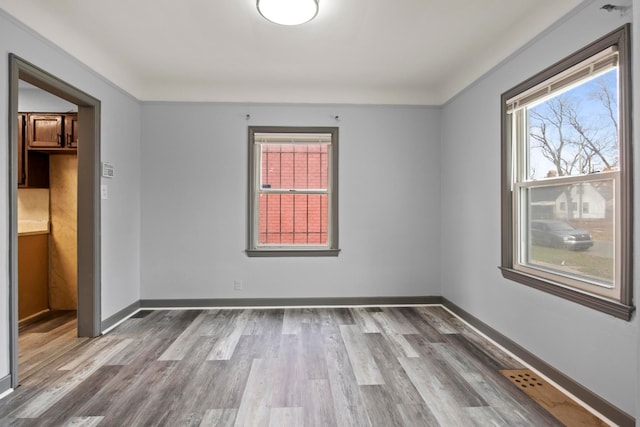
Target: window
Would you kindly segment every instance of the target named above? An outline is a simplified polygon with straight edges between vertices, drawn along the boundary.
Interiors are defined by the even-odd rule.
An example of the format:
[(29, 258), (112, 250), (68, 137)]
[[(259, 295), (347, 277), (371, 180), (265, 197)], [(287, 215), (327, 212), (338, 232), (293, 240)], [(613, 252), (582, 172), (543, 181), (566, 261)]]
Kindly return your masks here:
[(336, 256), (338, 252), (338, 178), (338, 128), (274, 127), (249, 127), (249, 218), (247, 255), (252, 256)]
[(631, 270), (632, 233), (630, 109), (629, 29), (627, 25), (600, 39), (512, 89), (502, 95), (502, 258), (501, 269), (504, 277), (628, 320), (633, 312)]

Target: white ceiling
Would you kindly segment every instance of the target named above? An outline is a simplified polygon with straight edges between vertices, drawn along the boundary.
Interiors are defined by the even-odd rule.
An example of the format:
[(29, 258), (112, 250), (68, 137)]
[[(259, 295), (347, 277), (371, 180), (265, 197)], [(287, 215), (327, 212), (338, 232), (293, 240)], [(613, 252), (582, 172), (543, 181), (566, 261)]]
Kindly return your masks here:
[(286, 27), (268, 22), (257, 13), (255, 0), (0, 0), (0, 7), (139, 99), (182, 101), (339, 103), (439, 105), (445, 102), (579, 4), (579, 0), (320, 0), (320, 11), (313, 21), (297, 27)]

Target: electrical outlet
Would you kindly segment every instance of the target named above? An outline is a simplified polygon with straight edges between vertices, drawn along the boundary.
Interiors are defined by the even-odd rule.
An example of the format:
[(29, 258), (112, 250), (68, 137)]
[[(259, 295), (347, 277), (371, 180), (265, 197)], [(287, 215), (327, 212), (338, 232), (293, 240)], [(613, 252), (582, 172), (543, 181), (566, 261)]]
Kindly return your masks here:
[(108, 186), (103, 184), (100, 188), (101, 190), (101, 199), (105, 200), (108, 199)]
[(234, 290), (239, 291), (243, 290), (243, 284), (242, 280), (240, 280), (236, 279), (235, 281), (234, 279)]

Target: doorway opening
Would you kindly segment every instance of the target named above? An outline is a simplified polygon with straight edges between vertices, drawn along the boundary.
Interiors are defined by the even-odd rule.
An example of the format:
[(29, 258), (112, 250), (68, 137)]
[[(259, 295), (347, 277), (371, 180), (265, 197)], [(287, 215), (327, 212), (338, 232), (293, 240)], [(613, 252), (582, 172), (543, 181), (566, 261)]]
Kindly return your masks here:
[[(100, 335), (100, 201), (99, 196), (100, 134), (100, 101), (33, 65), (14, 55), (10, 55), (10, 103), (9, 120), (10, 142), (9, 151), (11, 164), (9, 180), (11, 186), (10, 199), (10, 265), (11, 381), (13, 389), (19, 385), (19, 322), (33, 316), (41, 316), (58, 307), (66, 311), (50, 317), (54, 324), (65, 325), (66, 336), (93, 337)], [(34, 111), (28, 112), (19, 105), (21, 84), (44, 92), (65, 101), (74, 107), (57, 118)], [(23, 256), (33, 258), (33, 265), (44, 265), (47, 287), (44, 294), (33, 293), (33, 298), (20, 298), (21, 286), (28, 282), (24, 277), (20, 280), (20, 264), (24, 264)], [(31, 219), (29, 226), (48, 228), (50, 224), (59, 229), (56, 238), (46, 233), (33, 233), (30, 237), (42, 236), (39, 242), (29, 242), (28, 256), (18, 252), (23, 248), (24, 222), (19, 228), (18, 219)], [(42, 216), (37, 216), (38, 208), (31, 207), (29, 214), (35, 213), (35, 218), (26, 218), (23, 207), (25, 201), (43, 205)], [(36, 257), (38, 247), (46, 252), (42, 257)], [(32, 133), (25, 139), (25, 130)], [(41, 276), (35, 283), (44, 283)], [(30, 275), (36, 268), (28, 268)], [(75, 318), (77, 307), (77, 329)], [(33, 126), (40, 126), (36, 132)]]
[(18, 370), (22, 381), (45, 365), (83, 342), (77, 335), (77, 138), (78, 120), (77, 105), (68, 102), (20, 79), (18, 105), (18, 169), (18, 206)]

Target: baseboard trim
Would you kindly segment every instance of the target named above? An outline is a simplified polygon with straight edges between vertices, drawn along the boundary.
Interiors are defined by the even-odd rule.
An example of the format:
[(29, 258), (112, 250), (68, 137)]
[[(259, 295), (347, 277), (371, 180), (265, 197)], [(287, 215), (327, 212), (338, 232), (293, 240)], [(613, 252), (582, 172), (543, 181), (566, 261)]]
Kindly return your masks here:
[(138, 300), (111, 316), (101, 322), (101, 329), (102, 333), (113, 327), (115, 325), (133, 314), (140, 309), (142, 301)]
[(356, 297), (334, 298), (244, 298), (198, 299), (147, 299), (140, 300), (140, 308), (178, 308), (195, 307), (199, 308), (210, 307), (246, 307), (301, 306), (339, 306), (343, 305), (347, 306), (368, 305), (399, 305), (442, 304), (442, 297), (436, 296), (407, 296), (405, 297)]
[(514, 354), (585, 403), (613, 422), (622, 427), (635, 427), (635, 418), (586, 388), (530, 352), (518, 344), (486, 324), (474, 316), (445, 298), (442, 298), (442, 304), (458, 316), (473, 326), (493, 340)]
[(46, 310), (41, 311), (23, 319), (18, 320), (18, 328), (23, 327), (33, 323), (37, 322), (48, 315), (51, 311), (50, 309), (46, 309)]
[(11, 384), (12, 385), (11, 375), (6, 375), (5, 377), (1, 378), (0, 379), (0, 398), (5, 397), (3, 396), (9, 393), (6, 393), (12, 390)]

